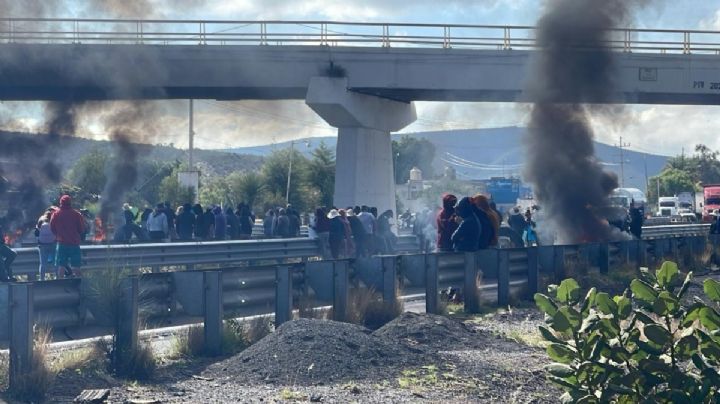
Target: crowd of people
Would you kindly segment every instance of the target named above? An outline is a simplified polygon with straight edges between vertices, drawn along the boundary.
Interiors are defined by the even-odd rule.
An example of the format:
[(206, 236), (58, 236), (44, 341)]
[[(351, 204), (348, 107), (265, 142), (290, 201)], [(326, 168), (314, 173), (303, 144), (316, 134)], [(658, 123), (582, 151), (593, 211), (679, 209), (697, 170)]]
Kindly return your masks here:
[(334, 207), (328, 209), (324, 207), (317, 208), (309, 223), (308, 230), (308, 237), (318, 239), (321, 256), (325, 258), (353, 258), (369, 256), (378, 253), (392, 253), (395, 249), (397, 238), (392, 229), (392, 221), (394, 214), (392, 210), (388, 210), (379, 215), (377, 208), (363, 205), (341, 209)]
[(200, 204), (194, 204), (186, 203), (174, 209), (169, 202), (156, 204), (154, 209), (146, 208), (141, 212), (133, 208), (127, 203), (123, 205), (122, 216), (122, 222), (116, 227), (113, 238), (114, 241), (128, 243), (135, 237), (138, 241), (150, 241), (154, 242), (175, 241), (243, 240), (251, 237), (256, 218), (249, 206), (243, 203), (238, 204), (236, 208), (228, 207), (224, 209), (218, 205), (204, 207)]
[[(319, 207), (305, 220), (308, 225), (308, 236), (319, 240), (320, 255), (324, 258), (354, 258), (393, 253), (396, 249), (397, 237), (392, 227), (409, 228), (417, 236), (422, 252), (470, 252), (497, 246), (503, 217), (492, 201), (482, 194), (459, 198), (451, 193), (442, 196), (442, 207), (436, 212), (426, 209), (413, 215), (409, 210), (399, 215), (397, 223), (393, 221), (394, 214), (391, 209), (379, 214), (377, 208), (366, 206), (348, 207), (344, 209)], [(113, 232), (112, 241), (126, 243), (134, 239), (147, 242), (184, 241), (244, 240), (252, 238), (256, 218), (250, 206), (240, 202), (235, 209), (186, 203), (175, 209), (168, 202), (155, 205), (154, 209), (137, 210), (124, 203)], [(35, 231), (40, 259), (39, 277), (43, 281), (49, 273), (54, 273), (59, 277), (77, 276), (81, 265), (80, 244), (99, 229), (87, 211), (73, 209), (70, 196), (63, 195), (58, 206), (49, 207), (38, 220)], [(289, 204), (284, 208), (269, 209), (261, 220), (263, 238), (288, 238), (300, 236), (301, 225), (304, 221), (298, 211)], [(526, 246), (539, 245), (534, 218), (540, 208), (534, 206), (522, 213), (519, 207), (512, 208), (507, 217), (507, 225), (520, 237)], [(14, 281), (11, 265), (17, 253), (0, 241), (0, 281)], [(642, 212), (632, 205), (629, 214), (629, 231), (638, 239), (642, 230)]]

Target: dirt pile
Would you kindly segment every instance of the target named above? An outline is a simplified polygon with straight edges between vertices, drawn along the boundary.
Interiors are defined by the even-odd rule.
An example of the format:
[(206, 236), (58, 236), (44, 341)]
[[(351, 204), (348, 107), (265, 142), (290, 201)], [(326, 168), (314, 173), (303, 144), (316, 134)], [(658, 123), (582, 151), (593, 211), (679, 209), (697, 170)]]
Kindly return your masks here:
[(277, 384), (324, 384), (361, 379), (385, 379), (393, 376), (393, 370), (423, 363), (425, 356), (422, 350), (413, 348), (389, 338), (375, 336), (367, 329), (351, 324), (311, 319), (300, 319), (282, 325), (274, 332), (238, 355), (209, 367), (203, 375), (224, 379), (230, 379), (239, 383), (261, 382)]
[(441, 350), (475, 346), (482, 336), (462, 323), (446, 317), (430, 314), (421, 314), (406, 312), (374, 332), (373, 335), (382, 339), (402, 342), (411, 346), (420, 345), (425, 349), (436, 348)]

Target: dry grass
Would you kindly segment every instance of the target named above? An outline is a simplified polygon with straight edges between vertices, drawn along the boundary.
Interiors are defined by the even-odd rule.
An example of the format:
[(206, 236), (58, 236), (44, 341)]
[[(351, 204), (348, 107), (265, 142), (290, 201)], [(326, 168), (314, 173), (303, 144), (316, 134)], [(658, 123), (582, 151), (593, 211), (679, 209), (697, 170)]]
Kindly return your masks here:
[(273, 323), (271, 318), (267, 316), (259, 316), (247, 321), (242, 322), (235, 320), (229, 320), (225, 322), (223, 333), (223, 353), (228, 354), (236, 353), (241, 351), (262, 339), (273, 331)]
[(101, 372), (107, 369), (107, 358), (102, 351), (99, 350), (94, 346), (86, 348), (73, 350), (62, 353), (55, 358), (50, 365), (51, 369), (57, 373), (67, 370), (82, 372), (88, 371), (93, 372)]
[(0, 353), (0, 390), (6, 390), (8, 385), (9, 367), (9, 358), (5, 353)]
[(36, 333), (34, 343), (33, 353), (30, 372), (20, 376), (13, 380), (11, 388), (9, 392), (12, 397), (21, 401), (32, 402), (39, 402), (44, 399), (55, 377), (55, 372), (47, 365), (48, 349), (51, 339), (51, 331), (47, 328), (41, 328)]
[(273, 323), (271, 318), (267, 316), (258, 316), (245, 323), (244, 332), (245, 340), (248, 346), (254, 344), (269, 334), (273, 332)]
[(175, 359), (183, 357), (196, 357), (201, 356), (204, 352), (204, 328), (201, 326), (192, 326), (182, 332), (173, 339), (169, 357)]
[(313, 319), (326, 320), (330, 318), (328, 310), (319, 308), (316, 300), (311, 296), (306, 295), (308, 294), (303, 294), (298, 300), (298, 310), (296, 318), (306, 318)]
[[(402, 301), (387, 302), (383, 301), (381, 294), (377, 292), (374, 288), (363, 288), (360, 287), (349, 290), (349, 301), (348, 306), (347, 321), (354, 324), (361, 325), (373, 330), (381, 327), (400, 315), (404, 310), (404, 305)], [(399, 290), (395, 296), (400, 296)]]
[[(94, 348), (96, 350), (107, 358), (108, 372), (120, 377), (136, 380), (147, 380), (151, 378), (157, 368), (157, 364), (152, 350), (150, 346), (139, 342), (137, 348), (132, 352), (122, 353), (116, 351), (114, 345), (115, 337), (112, 342), (106, 339), (99, 339), (95, 341)], [(120, 359), (119, 355), (128, 355)]]

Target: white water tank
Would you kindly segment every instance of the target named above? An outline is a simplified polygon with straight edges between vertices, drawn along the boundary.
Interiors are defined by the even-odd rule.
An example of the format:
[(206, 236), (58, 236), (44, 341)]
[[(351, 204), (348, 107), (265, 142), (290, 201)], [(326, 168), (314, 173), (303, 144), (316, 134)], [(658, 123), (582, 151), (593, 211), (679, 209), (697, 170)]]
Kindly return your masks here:
[(413, 167), (410, 171), (410, 181), (422, 181), (422, 171), (416, 167)]

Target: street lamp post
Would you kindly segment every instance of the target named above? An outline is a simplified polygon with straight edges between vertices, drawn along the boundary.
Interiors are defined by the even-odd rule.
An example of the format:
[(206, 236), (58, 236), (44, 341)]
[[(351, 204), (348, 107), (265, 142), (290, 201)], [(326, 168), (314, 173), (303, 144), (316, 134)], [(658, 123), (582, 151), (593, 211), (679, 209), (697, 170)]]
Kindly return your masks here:
[[(292, 171), (292, 167), (294, 156), (294, 146), (295, 140), (290, 141), (290, 151), (288, 171), (286, 191), (286, 204), (289, 204), (289, 198), (291, 179)], [(311, 146), (310, 141), (306, 139), (305, 143), (308, 148)]]

